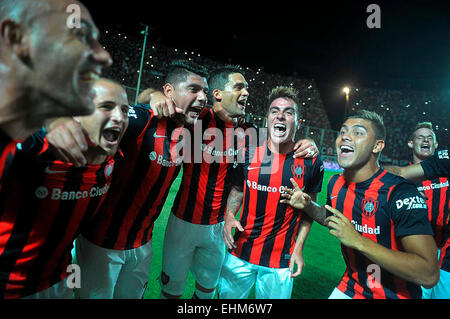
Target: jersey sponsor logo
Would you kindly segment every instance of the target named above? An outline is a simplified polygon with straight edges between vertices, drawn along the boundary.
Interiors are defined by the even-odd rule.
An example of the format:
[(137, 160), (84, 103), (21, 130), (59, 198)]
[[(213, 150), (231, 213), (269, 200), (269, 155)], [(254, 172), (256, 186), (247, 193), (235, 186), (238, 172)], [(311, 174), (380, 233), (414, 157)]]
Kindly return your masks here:
[[(50, 198), (52, 200), (75, 200), (95, 197), (102, 196), (108, 192), (110, 185), (111, 184), (107, 184), (102, 187), (95, 186), (88, 190), (69, 191), (65, 191), (59, 188), (55, 188), (51, 189), (51, 193)], [(40, 199), (46, 198), (50, 193), (49, 189), (44, 186), (40, 186), (35, 191), (35, 196)]]
[(241, 148), (235, 150), (233, 147), (231, 147), (224, 151), (220, 151), (215, 149), (214, 147), (208, 146), (206, 144), (202, 144), (201, 149), (204, 153), (205, 152), (210, 155), (215, 156), (237, 156), (242, 149), (242, 147), (239, 147)]
[(422, 197), (418, 196), (413, 196), (415, 197), (409, 197), (404, 199), (400, 199), (395, 202), (396, 204), (397, 209), (399, 209), (405, 207), (406, 210), (415, 209), (423, 209), (421, 208), (427, 209), (427, 206), (425, 201)]
[(377, 228), (368, 227), (367, 224), (363, 225), (358, 224), (355, 220), (352, 220), (351, 222), (354, 226), (357, 231), (361, 233), (374, 234), (380, 234), (380, 226), (375, 227)]
[(152, 151), (149, 155), (149, 158), (151, 161), (155, 161), (156, 159), (157, 164), (158, 164), (164, 167), (171, 167), (178, 166), (182, 164), (182, 158), (176, 161), (172, 161), (164, 159), (163, 155), (158, 154), (156, 151)]
[(450, 159), (449, 157), (448, 150), (440, 150), (442, 151), (438, 151), (438, 158), (441, 159)]
[(304, 165), (294, 164), (291, 166), (291, 170), (293, 174), (296, 179), (301, 179), (303, 175), (304, 171)]
[(373, 199), (369, 198), (364, 198), (362, 201), (362, 212), (365, 216), (369, 218), (373, 216), (377, 210), (379, 206), (379, 204), (378, 200)]
[(290, 188), (286, 186), (274, 187), (269, 186), (265, 185), (258, 184), (257, 182), (253, 181), (253, 182), (247, 179), (247, 184), (248, 188), (256, 190), (270, 193), (274, 193), (278, 192), (283, 195), (285, 187), (286, 188)]
[(449, 181), (447, 180), (446, 182), (438, 183), (432, 183), (429, 185), (422, 186), (418, 186), (417, 188), (419, 192), (425, 191), (433, 189), (438, 189), (446, 187), (450, 186), (449, 185)]

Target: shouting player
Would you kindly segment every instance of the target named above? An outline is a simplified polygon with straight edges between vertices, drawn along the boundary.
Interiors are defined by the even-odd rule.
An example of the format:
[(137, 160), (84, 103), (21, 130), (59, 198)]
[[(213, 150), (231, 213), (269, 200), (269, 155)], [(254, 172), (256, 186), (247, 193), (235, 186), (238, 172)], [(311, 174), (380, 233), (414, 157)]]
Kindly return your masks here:
[[(425, 195), (425, 199), (428, 207), (428, 217), (432, 226), (437, 247), (442, 249), (446, 233), (447, 222), (449, 213), (449, 209), (447, 204), (450, 196), (450, 190), (448, 178), (443, 177), (421, 182), (418, 186), (418, 191)], [(412, 151), (412, 155), (413, 159), (412, 164), (420, 163), (433, 155), (438, 145), (435, 133), (432, 128), (432, 124), (428, 122), (423, 122), (417, 124), (408, 141), (408, 146)], [(441, 271), (440, 281), (436, 286), (431, 289), (427, 289), (423, 288), (423, 298), (426, 299), (444, 297), (441, 292), (445, 289), (445, 282), (446, 274)], [(447, 292), (449, 291), (450, 287), (448, 287)], [(449, 298), (448, 294), (446, 297)]]
[(0, 194), (0, 298), (19, 298), (23, 297), (36, 299), (55, 298), (72, 298), (72, 289), (80, 283), (66, 280), (75, 268), (70, 267), (72, 243), (80, 232), (90, 221), (103, 201), (110, 187), (111, 176), (116, 164), (114, 158), (120, 141), (128, 125), (128, 104), (126, 92), (119, 84), (107, 79), (101, 79), (94, 84), (95, 96), (95, 111), (91, 116), (76, 117), (81, 125), (96, 143), (96, 147), (91, 146), (85, 152), (88, 165), (79, 167), (56, 160), (43, 134), (34, 134), (19, 147), (9, 175)]
[[(11, 163), (17, 142), (23, 140), (41, 127), (47, 118), (61, 116), (91, 114), (94, 110), (93, 101), (93, 85), (100, 75), (102, 67), (112, 64), (110, 55), (97, 41), (99, 33), (87, 9), (77, 0), (0, 0), (0, 6), (0, 86), (0, 94), (2, 98), (0, 104), (0, 184), (4, 173)], [(69, 5), (75, 5), (79, 7), (81, 15), (81, 24), (79, 28), (71, 28), (67, 9)]]
[[(158, 119), (147, 105), (137, 105), (129, 110), (129, 127), (120, 146), (125, 158), (116, 171), (108, 196), (94, 219), (82, 233), (76, 244), (76, 259), (82, 270), (81, 287), (77, 292), (79, 298), (141, 298), (145, 292), (152, 258), (152, 232), (154, 224), (163, 207), (170, 188), (180, 170), (182, 162), (179, 152), (183, 148), (178, 145), (184, 132), (183, 125), (192, 125), (206, 104), (206, 95), (208, 87), (206, 79), (207, 71), (191, 61), (172, 61), (166, 79), (166, 83), (163, 88), (164, 96), (175, 103), (181, 112), (169, 119)], [(64, 126), (55, 128), (51, 133), (56, 135), (52, 140), (62, 153), (74, 152), (63, 142), (69, 123)], [(148, 100), (147, 91), (139, 99)], [(80, 157), (72, 154), (70, 158)], [(79, 131), (77, 136), (83, 136)], [(66, 140), (73, 140), (70, 136)]]
[[(330, 233), (341, 241), (343, 255), (347, 268), (338, 286), (332, 293), (330, 298), (385, 298), (389, 299), (406, 298), (421, 298), (422, 293), (420, 285), (431, 288), (439, 281), (439, 270), (437, 260), (437, 250), (428, 218), (427, 205), (413, 184), (380, 168), (378, 164), (378, 158), (384, 146), (385, 129), (382, 117), (375, 113), (364, 110), (346, 119), (336, 140), (336, 148), (339, 164), (344, 170), (342, 174), (331, 177), (328, 185), (327, 206), (319, 208), (311, 204), (310, 197), (306, 194), (293, 182), (296, 191), (287, 190), (283, 202), (288, 203), (294, 207), (303, 210), (320, 223), (330, 228)], [(327, 218), (327, 209), (333, 214)]]
[[(304, 266), (303, 253), (304, 244), (312, 223), (311, 218), (288, 205), (279, 202), (284, 188), (291, 185), (290, 178), (294, 178), (315, 201), (321, 189), (323, 176), (323, 164), (320, 158), (306, 159), (294, 158), (294, 138), (298, 125), (298, 110), (297, 92), (291, 87), (277, 87), (270, 92), (267, 118), (268, 140), (260, 147), (246, 146), (244, 163), (238, 166), (233, 188), (229, 194), (223, 234), (223, 239), (230, 251), (227, 255), (222, 269), (218, 291), (219, 298), (246, 299), (251, 289), (255, 284), (255, 297), (266, 299), (290, 299), (294, 277), (300, 275)], [(239, 221), (234, 217), (244, 202)], [(238, 231), (233, 239), (232, 230), (237, 227)]]

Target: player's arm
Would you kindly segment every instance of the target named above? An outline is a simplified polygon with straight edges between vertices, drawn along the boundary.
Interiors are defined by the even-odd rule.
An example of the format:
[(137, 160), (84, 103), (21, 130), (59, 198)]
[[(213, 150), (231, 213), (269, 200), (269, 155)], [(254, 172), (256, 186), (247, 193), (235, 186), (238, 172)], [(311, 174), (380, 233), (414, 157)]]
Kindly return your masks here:
[(400, 167), (401, 166), (383, 166), (384, 169), (393, 174), (398, 175), (417, 183), (426, 179), (424, 171), (420, 163), (417, 164)]
[(436, 284), (439, 280), (439, 270), (437, 260), (437, 248), (434, 240), (431, 235), (412, 235), (401, 237), (400, 241), (403, 247), (404, 251), (396, 251), (385, 247), (369, 239), (364, 237), (357, 232), (350, 220), (337, 210), (327, 205), (326, 206), (333, 214), (333, 216), (328, 217), (326, 221), (330, 228), (330, 233), (339, 239), (343, 245), (357, 250), (378, 265), (391, 273), (411, 282), (430, 288)]
[(319, 151), (316, 144), (313, 140), (309, 138), (305, 138), (300, 140), (295, 143), (294, 148), (295, 152), (294, 154), (294, 158), (314, 158), (318, 156), (319, 155)]
[(47, 122), (46, 127), (47, 132), (46, 139), (52, 147), (52, 149), (56, 157), (62, 161), (67, 163), (71, 163), (78, 167), (86, 165), (87, 161), (83, 153), (87, 150), (89, 145), (96, 146), (96, 144), (90, 137), (78, 121), (71, 117), (63, 117), (61, 118), (57, 118)]
[(140, 99), (150, 105), (150, 109), (152, 110), (154, 115), (159, 119), (167, 117), (173, 117), (176, 113), (180, 113), (184, 110), (177, 108), (175, 103), (171, 98), (166, 96), (163, 92), (156, 90), (152, 88), (148, 88), (146, 93), (147, 94)]
[(300, 188), (293, 178), (291, 178), (291, 182), (294, 188), (293, 189), (285, 188), (284, 193), (280, 195), (283, 199), (279, 202), (287, 204), (297, 209), (301, 210), (311, 217), (311, 218), (319, 223), (324, 226), (327, 226), (325, 220), (327, 216), (326, 209), (323, 207), (318, 207), (312, 204), (312, 200), (317, 201), (311, 198), (311, 196), (301, 190)]
[(233, 185), (227, 200), (227, 206), (225, 214), (225, 221), (223, 233), (223, 238), (226, 245), (229, 249), (235, 248), (235, 245), (232, 231), (235, 228), (242, 232), (244, 230), (242, 226), (239, 221), (235, 217), (239, 210), (242, 204), (243, 198), (243, 188), (235, 185)]
[[(313, 220), (309, 215), (305, 214), (302, 217), (302, 218), (298, 233), (296, 240), (294, 250), (290, 262), (290, 267), (291, 277), (294, 278), (301, 275), (304, 266), (303, 251), (305, 242), (308, 235), (312, 226)], [(315, 193), (308, 195), (313, 199), (311, 200), (317, 201), (317, 194)], [(296, 270), (294, 269), (296, 265)]]

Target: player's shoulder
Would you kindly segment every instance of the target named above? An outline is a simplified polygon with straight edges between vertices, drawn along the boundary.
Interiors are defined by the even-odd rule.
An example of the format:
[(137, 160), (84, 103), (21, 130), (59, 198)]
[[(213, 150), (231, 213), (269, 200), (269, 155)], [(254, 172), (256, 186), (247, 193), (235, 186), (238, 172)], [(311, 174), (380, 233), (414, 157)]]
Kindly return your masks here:
[(420, 195), (415, 184), (409, 180), (397, 175), (391, 173), (386, 171), (386, 173), (383, 177), (382, 181), (385, 188), (391, 189), (388, 200), (392, 198), (396, 198), (400, 196), (407, 195), (415, 196)]

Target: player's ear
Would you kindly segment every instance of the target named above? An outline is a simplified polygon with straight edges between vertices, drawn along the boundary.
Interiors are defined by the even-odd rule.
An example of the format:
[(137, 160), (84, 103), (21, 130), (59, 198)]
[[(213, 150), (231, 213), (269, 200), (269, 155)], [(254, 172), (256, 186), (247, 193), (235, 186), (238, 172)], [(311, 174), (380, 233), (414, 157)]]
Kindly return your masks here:
[(377, 140), (375, 143), (373, 150), (373, 152), (377, 154), (381, 152), (384, 148), (385, 146), (385, 142), (382, 140)]
[[(222, 101), (222, 91), (218, 89), (214, 89), (212, 93), (212, 94), (214, 98), (214, 100), (219, 102)], [(213, 100), (212, 102), (214, 102)]]
[(166, 83), (163, 87), (164, 95), (170, 98), (172, 98), (173, 93), (174, 89), (174, 88), (170, 83)]
[(408, 141), (408, 147), (411, 149), (413, 149), (413, 141)]

